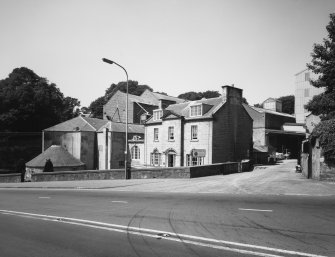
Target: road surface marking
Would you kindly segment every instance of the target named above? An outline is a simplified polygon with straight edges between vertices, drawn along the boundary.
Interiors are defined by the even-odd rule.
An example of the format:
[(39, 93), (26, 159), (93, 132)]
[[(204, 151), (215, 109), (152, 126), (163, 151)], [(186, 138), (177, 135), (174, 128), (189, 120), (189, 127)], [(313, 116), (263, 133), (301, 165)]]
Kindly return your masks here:
[(50, 199), (50, 197), (37, 197), (40, 199)]
[(125, 204), (129, 202), (125, 201), (110, 201), (113, 203), (125, 203)]
[[(164, 240), (168, 240), (213, 248), (214, 249), (218, 249), (264, 257), (282, 257), (281, 255), (269, 254), (271, 253), (258, 252), (252, 251), (257, 249), (280, 254), (286, 254), (307, 257), (328, 257), (326, 256), (294, 251), (249, 244), (214, 239), (183, 234), (178, 234), (171, 232), (136, 227), (132, 227), (88, 220), (64, 217), (31, 213), (21, 212), (6, 210), (0, 210), (1, 214), (17, 216), (21, 217), (38, 219), (48, 221), (60, 222), (70, 224), (88, 227), (105, 230), (150, 237), (157, 239), (157, 235), (162, 233), (172, 235), (169, 237), (164, 237)], [(237, 246), (247, 248), (251, 248), (251, 250), (247, 250), (238, 248), (233, 248), (230, 246)], [(223, 246), (218, 244), (231, 245), (229, 246)]]
[(251, 211), (266, 212), (273, 212), (273, 210), (269, 210), (257, 209), (251, 209), (239, 208), (239, 210), (246, 211)]

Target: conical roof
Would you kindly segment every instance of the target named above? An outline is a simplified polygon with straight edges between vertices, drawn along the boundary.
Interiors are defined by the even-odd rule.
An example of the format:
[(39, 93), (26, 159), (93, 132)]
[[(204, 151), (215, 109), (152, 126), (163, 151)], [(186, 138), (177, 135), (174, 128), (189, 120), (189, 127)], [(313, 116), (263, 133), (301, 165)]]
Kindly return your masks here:
[(53, 165), (53, 167), (75, 167), (84, 166), (85, 164), (79, 160), (74, 157), (61, 146), (57, 145), (52, 145), (52, 146), (30, 161), (26, 163), (26, 167), (37, 168), (43, 168), (47, 159), (50, 159)]

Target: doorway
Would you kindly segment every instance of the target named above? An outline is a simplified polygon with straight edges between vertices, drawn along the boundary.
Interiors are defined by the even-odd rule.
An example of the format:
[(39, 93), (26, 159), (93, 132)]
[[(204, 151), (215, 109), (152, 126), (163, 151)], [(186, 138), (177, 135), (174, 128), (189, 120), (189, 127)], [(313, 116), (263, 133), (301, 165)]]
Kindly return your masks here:
[(168, 167), (174, 167), (175, 165), (175, 154), (169, 154), (167, 155), (168, 159), (167, 157), (168, 161), (167, 159), (168, 163)]

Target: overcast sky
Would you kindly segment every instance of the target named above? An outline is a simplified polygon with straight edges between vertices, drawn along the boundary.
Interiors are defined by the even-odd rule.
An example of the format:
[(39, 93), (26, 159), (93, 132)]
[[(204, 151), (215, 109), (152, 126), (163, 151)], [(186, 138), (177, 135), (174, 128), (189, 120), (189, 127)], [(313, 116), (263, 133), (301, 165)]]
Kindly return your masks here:
[(24, 66), (57, 85), (64, 94), (79, 99), (83, 106), (87, 106), (94, 100), (103, 95), (110, 84), (125, 80), (125, 74), (120, 68), (101, 62), (102, 57), (111, 59), (123, 65), (129, 73), (129, 79), (136, 80), (141, 84), (147, 84), (155, 90), (175, 96), (188, 91), (221, 90), (221, 85), (232, 84), (241, 89), (250, 104), (260, 103), (268, 98), (294, 94), (294, 75), (307, 67), (306, 63), (310, 61), (314, 43), (320, 43), (327, 35), (325, 27), (329, 21), (329, 14), (335, 11), (335, 0), (178, 0), (37, 0), (0, 0), (0, 79), (4, 79), (15, 68)]

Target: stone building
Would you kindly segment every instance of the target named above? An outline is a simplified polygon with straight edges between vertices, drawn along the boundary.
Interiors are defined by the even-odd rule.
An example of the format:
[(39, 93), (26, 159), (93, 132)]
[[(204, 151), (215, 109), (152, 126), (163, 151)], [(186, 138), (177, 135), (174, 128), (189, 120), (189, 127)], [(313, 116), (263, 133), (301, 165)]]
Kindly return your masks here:
[(279, 102), (273, 98), (266, 99), (267, 104), (263, 104), (265, 108), (260, 108), (243, 104), (245, 108), (253, 120), (253, 137), (254, 149), (261, 149), (265, 154), (265, 149), (268, 154), (271, 154), (277, 152), (283, 153), (290, 152), (292, 157), (298, 158), (301, 143), (305, 138), (305, 131), (303, 128), (303, 124), (296, 124), (295, 116), (281, 112), (281, 102)]
[[(128, 94), (128, 123), (140, 124), (152, 114), (154, 109), (161, 108), (165, 108), (169, 105), (172, 104), (185, 102), (185, 100), (179, 98), (166, 95), (149, 91), (151, 90), (145, 90), (140, 96)], [(125, 114), (126, 106), (126, 93), (120, 92), (122, 91), (117, 91), (103, 107), (103, 119), (110, 120), (116, 122), (126, 122), (126, 112)], [(141, 122), (141, 117), (144, 119)]]
[(243, 159), (248, 159), (252, 150), (252, 119), (242, 105), (242, 90), (231, 86), (222, 86), (222, 96), (210, 99), (205, 99), (170, 105), (166, 108), (160, 108), (153, 111), (153, 116), (145, 124), (145, 165), (152, 166), (164, 166), (168, 167), (181, 166), (192, 166), (219, 163), (230, 161), (239, 161)]

